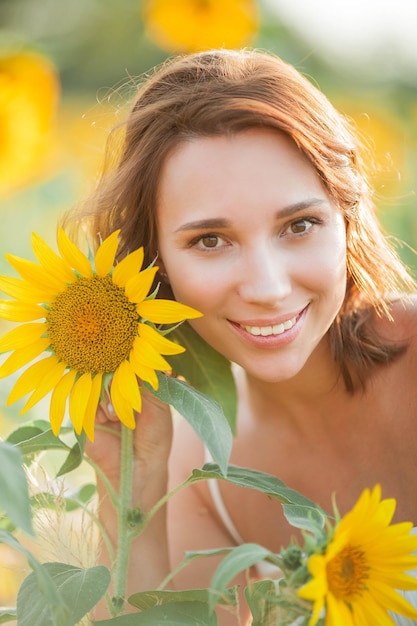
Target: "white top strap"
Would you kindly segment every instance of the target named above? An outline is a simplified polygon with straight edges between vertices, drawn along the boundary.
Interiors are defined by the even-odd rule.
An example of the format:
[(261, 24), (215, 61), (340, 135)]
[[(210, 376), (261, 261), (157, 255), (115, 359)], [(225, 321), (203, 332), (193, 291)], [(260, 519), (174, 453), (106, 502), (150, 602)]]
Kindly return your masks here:
[[(236, 544), (239, 545), (244, 543), (244, 541), (231, 518), (221, 495), (219, 485), (219, 481), (215, 479), (208, 479), (208, 486), (213, 503), (216, 510), (223, 524)], [(205, 462), (213, 462), (213, 459), (206, 447), (205, 450)]]

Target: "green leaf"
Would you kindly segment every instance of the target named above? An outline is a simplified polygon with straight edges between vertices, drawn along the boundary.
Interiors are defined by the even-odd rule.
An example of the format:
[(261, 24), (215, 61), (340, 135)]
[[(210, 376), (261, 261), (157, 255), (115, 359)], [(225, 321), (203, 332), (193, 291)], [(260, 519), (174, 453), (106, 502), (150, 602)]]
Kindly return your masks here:
[(69, 446), (63, 442), (60, 438), (55, 436), (49, 426), (47, 430), (35, 425), (30, 425), (28, 426), (22, 427), (12, 432), (9, 436), (6, 441), (15, 445), (19, 448), (24, 456), (45, 451), (49, 449), (55, 449), (70, 450)]
[(200, 602), (186, 602), (175, 602), (159, 605), (140, 613), (126, 615), (107, 620), (93, 621), (93, 624), (99, 626), (210, 626), (217, 626), (218, 622), (215, 614), (209, 612), (207, 604)]
[(294, 527), (313, 533), (317, 535), (323, 527), (323, 513), (317, 508), (312, 508), (304, 506), (300, 506), (297, 504), (284, 504), (283, 507), (284, 514), (288, 522)]
[(73, 447), (70, 450), (66, 459), (63, 464), (60, 468), (57, 473), (57, 477), (61, 476), (72, 471), (76, 469), (80, 466), (82, 462), (84, 457), (85, 439), (85, 434), (83, 433), (79, 436), (77, 436), (77, 440)]
[(84, 504), (85, 504), (93, 497), (96, 492), (96, 484), (86, 484), (81, 486), (79, 490), (73, 492), (71, 496), (57, 496), (56, 494), (49, 492), (40, 492), (31, 498), (32, 506), (38, 509), (52, 509), (56, 510), (57, 506), (57, 500), (62, 501), (65, 505), (65, 511), (68, 512), (74, 511)]
[(245, 589), (245, 597), (252, 614), (252, 618), (251, 626), (263, 626), (266, 624), (272, 624), (282, 626), (307, 626), (311, 615), (311, 610), (306, 602), (301, 600), (296, 594), (297, 588), (283, 584), (283, 579), (277, 580), (261, 580), (250, 583)]
[(212, 478), (225, 480), (239, 486), (254, 489), (277, 499), (282, 503), (298, 506), (295, 510), (300, 517), (302, 511), (306, 519), (311, 515), (317, 520), (321, 519), (322, 527), (328, 515), (316, 504), (296, 491), (286, 486), (281, 480), (274, 476), (263, 472), (233, 465), (228, 466), (226, 475), (223, 475), (219, 467), (215, 464), (211, 463), (207, 463), (200, 469), (193, 470), (190, 483), (199, 480), (208, 479)]
[(205, 342), (193, 329), (186, 321), (185, 322), (170, 333), (169, 338), (174, 340), (186, 348), (186, 352), (172, 357), (166, 357), (176, 374), (183, 376), (192, 386), (213, 399), (220, 404), (230, 425), (233, 434), (236, 434), (236, 418), (237, 396), (234, 378), (232, 374), (230, 362)]
[[(97, 603), (106, 591), (110, 583), (110, 572), (105, 566), (96, 566), (86, 570), (63, 563), (46, 563), (42, 566), (53, 581), (60, 597), (65, 606), (70, 607), (68, 614), (61, 617), (60, 626), (75, 626)], [(47, 601), (39, 586), (36, 576), (33, 572), (23, 582), (17, 598), (17, 613), (19, 626), (57, 626), (56, 618), (52, 607)]]
[(264, 624), (282, 624), (282, 620), (278, 620), (277, 609), (276, 605), (273, 601), (277, 594), (277, 585), (276, 581), (270, 580), (261, 580), (251, 584), (245, 588), (245, 597), (252, 614), (252, 626), (264, 626)]
[(8, 608), (6, 609), (0, 610), (0, 624), (3, 624), (11, 621), (15, 621), (17, 619), (16, 614), (16, 609), (12, 608)]
[(27, 533), (33, 535), (31, 516), (31, 512), (30, 501), (26, 477), (22, 463), (23, 463), (22, 456), (18, 449), (6, 442), (0, 442), (0, 464), (2, 470), (0, 476), (0, 507), (6, 514), (12, 522), (14, 526), (18, 527)]
[(276, 555), (264, 547), (253, 543), (247, 543), (236, 547), (224, 558), (217, 568), (212, 578), (210, 585), (210, 598), (209, 607), (213, 609), (218, 595), (224, 592), (227, 586), (235, 576), (263, 560), (267, 558), (277, 562)]
[[(136, 593), (129, 597), (129, 603), (142, 611), (153, 607), (159, 605), (172, 602), (199, 602), (208, 604), (210, 593), (208, 589), (194, 589), (190, 590), (173, 591), (169, 590), (160, 591), (156, 590)], [(218, 596), (217, 603), (236, 606), (237, 602), (237, 587), (233, 587), (225, 592)]]
[(198, 391), (189, 384), (175, 378), (158, 373), (159, 387), (155, 392), (149, 385), (146, 385), (150, 392), (165, 402), (171, 405), (189, 422), (212, 456), (217, 462), (221, 472), (226, 473), (232, 445), (232, 433), (229, 425), (219, 404)]

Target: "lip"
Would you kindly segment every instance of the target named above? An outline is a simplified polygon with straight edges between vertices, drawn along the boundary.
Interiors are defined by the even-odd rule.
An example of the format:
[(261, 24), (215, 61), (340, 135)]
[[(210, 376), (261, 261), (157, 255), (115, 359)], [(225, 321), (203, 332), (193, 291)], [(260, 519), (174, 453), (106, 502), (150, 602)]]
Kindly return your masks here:
[[(255, 319), (240, 321), (236, 321), (228, 320), (233, 330), (248, 343), (256, 347), (261, 348), (271, 349), (285, 345), (293, 341), (300, 333), (304, 322), (309, 305), (300, 310), (270, 319)], [(255, 326), (260, 328), (280, 325), (296, 317), (295, 322), (292, 327), (278, 334), (271, 334), (266, 336), (260, 335), (254, 335), (248, 332), (244, 327), (247, 326)]]
[(278, 325), (283, 323), (295, 317), (299, 317), (308, 306), (308, 305), (302, 309), (287, 313), (277, 317), (271, 318), (259, 318), (240, 320), (229, 320), (231, 323), (236, 324), (243, 326), (259, 326), (261, 327)]

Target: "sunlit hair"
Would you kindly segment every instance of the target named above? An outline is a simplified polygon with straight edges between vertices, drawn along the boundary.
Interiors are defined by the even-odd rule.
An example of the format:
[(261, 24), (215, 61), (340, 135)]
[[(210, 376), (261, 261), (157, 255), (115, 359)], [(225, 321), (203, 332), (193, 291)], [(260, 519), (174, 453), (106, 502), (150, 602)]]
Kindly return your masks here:
[(178, 143), (193, 137), (233, 134), (256, 127), (275, 129), (288, 135), (305, 155), (316, 170), (330, 197), (345, 217), (347, 230), (347, 290), (344, 304), (329, 333), (333, 353), (342, 370), (347, 388), (351, 391), (364, 384), (367, 373), (373, 363), (388, 361), (403, 348), (394, 345), (388, 346), (373, 333), (369, 320), (372, 315), (388, 315), (391, 295), (409, 291), (414, 287), (411, 277), (383, 233), (375, 214), (371, 191), (368, 185), (359, 142), (345, 117), (338, 113), (323, 94), (293, 67), (273, 54), (255, 51), (228, 51), (220, 50), (179, 57), (167, 61), (141, 81), (130, 112), (123, 127), (124, 139), (118, 162), (103, 175), (93, 196), (84, 208), (84, 216), (90, 216), (92, 232), (104, 238), (117, 228), (121, 228), (121, 257), (138, 246), (145, 246), (147, 264), (157, 255), (156, 208), (159, 178), (163, 162)]

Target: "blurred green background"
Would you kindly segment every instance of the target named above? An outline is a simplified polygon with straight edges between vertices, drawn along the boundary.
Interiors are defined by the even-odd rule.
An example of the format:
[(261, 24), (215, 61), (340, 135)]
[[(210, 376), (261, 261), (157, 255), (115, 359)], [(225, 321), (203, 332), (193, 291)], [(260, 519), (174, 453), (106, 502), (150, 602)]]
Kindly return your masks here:
[[(417, 220), (415, 213), (417, 149), (417, 54), (415, 43), (417, 8), (407, 0), (388, 1), (277, 0), (0, 0), (0, 274), (13, 274), (4, 257), (7, 252), (32, 259), (31, 232), (35, 231), (54, 247), (58, 218), (87, 194), (100, 169), (107, 131), (123, 114), (129, 91), (123, 87), (172, 54), (213, 47), (254, 47), (273, 51), (295, 66), (321, 88), (340, 110), (352, 119), (375, 152), (375, 188), (381, 219), (388, 232), (406, 242), (399, 252), (417, 274), (417, 258), (410, 248), (417, 247)], [(21, 563), (4, 546), (0, 546), (0, 605), (12, 602), (21, 576)], [(22, 419), (48, 416), (47, 403), (40, 403), (24, 418), (18, 416), (19, 407), (6, 407), (4, 402), (15, 380), (0, 381), (0, 434), (5, 435)], [(8, 326), (1, 322), (0, 333)]]

